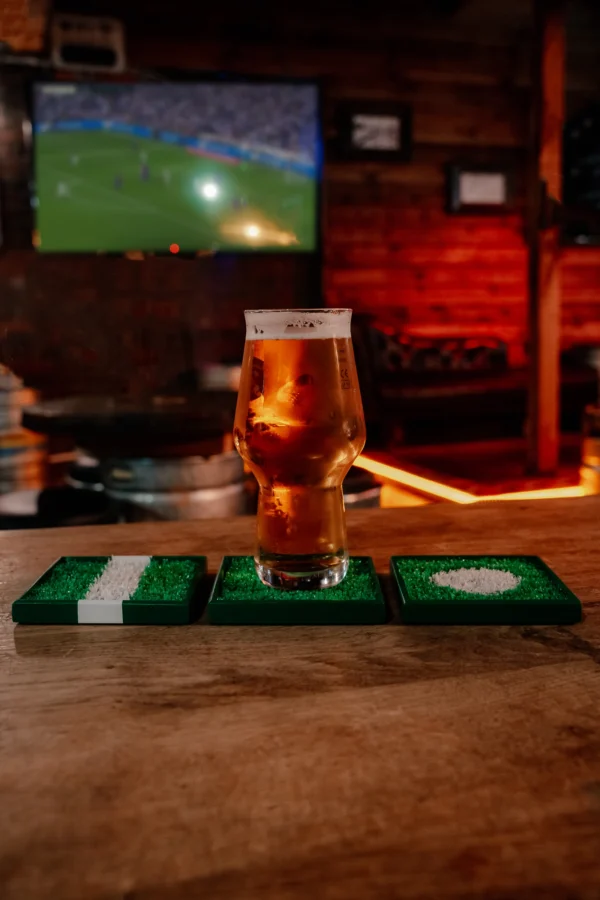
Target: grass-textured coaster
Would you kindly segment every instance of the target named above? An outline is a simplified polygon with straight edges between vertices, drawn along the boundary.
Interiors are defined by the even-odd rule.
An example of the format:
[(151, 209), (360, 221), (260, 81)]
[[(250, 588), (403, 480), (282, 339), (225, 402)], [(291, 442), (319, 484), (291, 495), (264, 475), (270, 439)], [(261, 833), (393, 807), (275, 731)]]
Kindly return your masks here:
[(570, 624), (581, 621), (581, 602), (540, 558), (533, 556), (393, 556), (391, 560), (391, 572), (400, 593), (402, 621), (407, 624), (436, 624), (440, 625), (463, 624)]
[(263, 585), (256, 574), (252, 557), (229, 557), (224, 558), (208, 604), (208, 615), (210, 624), (231, 625), (336, 625), (379, 624), (386, 621), (386, 608), (378, 578), (371, 557), (351, 557), (347, 576), (341, 584), (319, 591), (283, 591)]
[(66, 556), (59, 559), (13, 604), (12, 613), (14, 622), (25, 624), (186, 624), (198, 617), (200, 611), (199, 584), (205, 574), (206, 558), (201, 556), (118, 556), (72, 557)]

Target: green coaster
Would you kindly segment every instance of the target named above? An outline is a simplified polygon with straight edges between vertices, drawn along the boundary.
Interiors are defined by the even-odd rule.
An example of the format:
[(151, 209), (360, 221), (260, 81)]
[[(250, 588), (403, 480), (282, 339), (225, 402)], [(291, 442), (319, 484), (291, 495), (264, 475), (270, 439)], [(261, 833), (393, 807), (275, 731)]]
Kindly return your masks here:
[(502, 625), (533, 624), (541, 625), (570, 624), (580, 621), (582, 616), (580, 601), (539, 557), (532, 556), (393, 556), (391, 560), (391, 572), (400, 593), (402, 621), (407, 624), (465, 625), (484, 624)]
[(197, 618), (200, 611), (199, 584), (206, 572), (206, 559), (202, 556), (119, 556), (67, 557), (59, 558), (11, 607), (14, 622), (25, 624), (152, 624), (156, 625), (187, 624)]
[(252, 557), (226, 556), (223, 561), (208, 604), (208, 615), (210, 624), (229, 625), (337, 625), (380, 624), (386, 621), (386, 607), (372, 559), (368, 557), (351, 557), (347, 576), (341, 584), (319, 591), (283, 591), (266, 586), (257, 578)]

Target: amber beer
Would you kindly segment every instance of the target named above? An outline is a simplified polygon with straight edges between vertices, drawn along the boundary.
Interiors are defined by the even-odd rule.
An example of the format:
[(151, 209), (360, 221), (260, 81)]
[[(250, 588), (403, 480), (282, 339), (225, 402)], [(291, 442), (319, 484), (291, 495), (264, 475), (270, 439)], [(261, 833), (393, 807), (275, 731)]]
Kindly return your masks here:
[(347, 572), (348, 556), (342, 486), (344, 477), (365, 443), (366, 431), (350, 333), (351, 309), (319, 310), (254, 310), (245, 312), (247, 332), (234, 429), (235, 446), (256, 477), (259, 485), (256, 569), (262, 582), (279, 588), (296, 589), (324, 588), (340, 582)]

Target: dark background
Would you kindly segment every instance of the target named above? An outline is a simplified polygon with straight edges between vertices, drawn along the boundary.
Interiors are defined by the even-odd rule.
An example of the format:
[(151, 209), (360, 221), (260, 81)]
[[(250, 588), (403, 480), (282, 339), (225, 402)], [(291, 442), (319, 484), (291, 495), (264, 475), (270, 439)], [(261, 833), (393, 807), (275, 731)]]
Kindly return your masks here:
[[(323, 292), (326, 303), (369, 313), (414, 337), (498, 338), (506, 343), (511, 368), (526, 364), (526, 247), (524, 236), (527, 164), (529, 159), (532, 44), (532, 5), (522, 0), (425, 0), (400, 4), (393, 15), (381, 3), (203, 4), (192, 10), (180, 0), (164, 3), (135, 1), (127, 3), (57, 3), (57, 10), (115, 15), (126, 23), (129, 64), (142, 73), (160, 67), (321, 78), (323, 87), (325, 136), (333, 141), (336, 103), (354, 99), (395, 100), (412, 106), (413, 159), (406, 163), (348, 163), (327, 154), (324, 184)], [(22, 87), (18, 79), (4, 76), (0, 83), (0, 159), (4, 205), (11, 222), (10, 245), (0, 256), (0, 323), (4, 334), (3, 357), (31, 383), (50, 394), (93, 391), (144, 394), (208, 360), (232, 360), (240, 353), (244, 307), (318, 305), (322, 302), (309, 261), (297, 258), (207, 259), (198, 260), (43, 257), (23, 248), (29, 221), (24, 177), (28, 164), (21, 140)], [(566, 248), (563, 260), (563, 348), (600, 343), (600, 248)], [(445, 167), (451, 162), (507, 167), (514, 173), (515, 207), (510, 213), (484, 217), (449, 217), (445, 212)], [(598, 12), (581, 0), (569, 5), (567, 113), (571, 115), (598, 98), (600, 85)], [(7, 0), (0, 11), (0, 38), (19, 50), (39, 51), (45, 35), (44, 3)]]

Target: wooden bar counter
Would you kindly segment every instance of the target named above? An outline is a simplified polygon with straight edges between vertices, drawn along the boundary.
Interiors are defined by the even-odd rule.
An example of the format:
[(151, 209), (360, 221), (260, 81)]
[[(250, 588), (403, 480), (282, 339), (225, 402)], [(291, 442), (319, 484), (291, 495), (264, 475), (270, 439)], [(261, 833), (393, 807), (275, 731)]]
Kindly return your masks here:
[(385, 574), (391, 553), (522, 553), (542, 555), (585, 604), (585, 620), (574, 627), (404, 627), (397, 623), (365, 627), (261, 628), (81, 626), (13, 626), (10, 604), (59, 554), (207, 554), (213, 575), (223, 555), (251, 551), (253, 519), (1, 533), (0, 786), (0, 896), (5, 900), (136, 900), (212, 898), (340, 898), (598, 898), (600, 891), (600, 498), (591, 499), (362, 511), (349, 515), (351, 551), (373, 556), (379, 572)]

